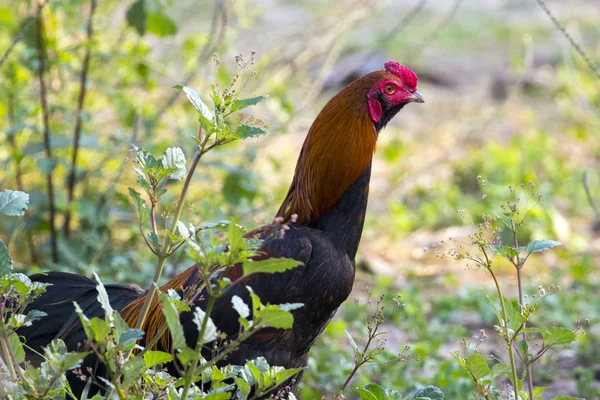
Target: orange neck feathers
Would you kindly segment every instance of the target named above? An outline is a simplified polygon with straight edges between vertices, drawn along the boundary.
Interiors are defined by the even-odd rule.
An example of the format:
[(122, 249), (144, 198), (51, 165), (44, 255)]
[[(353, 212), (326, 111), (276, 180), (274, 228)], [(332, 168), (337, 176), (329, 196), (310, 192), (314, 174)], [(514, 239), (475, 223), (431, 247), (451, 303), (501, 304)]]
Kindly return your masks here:
[(369, 116), (367, 98), (370, 89), (388, 73), (384, 71), (377, 71), (353, 82), (331, 99), (319, 114), (310, 129), (301, 151), (289, 191), (276, 216), (288, 221), (297, 213), (297, 224), (312, 224), (334, 206), (346, 191), (360, 176), (371, 163), (377, 140), (377, 131)]

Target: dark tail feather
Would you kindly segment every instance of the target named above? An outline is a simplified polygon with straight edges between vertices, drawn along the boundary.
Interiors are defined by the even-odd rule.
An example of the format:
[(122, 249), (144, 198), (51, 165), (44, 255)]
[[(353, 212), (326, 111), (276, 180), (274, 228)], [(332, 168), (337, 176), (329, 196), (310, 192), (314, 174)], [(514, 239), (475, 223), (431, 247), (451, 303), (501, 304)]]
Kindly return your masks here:
[[(70, 350), (74, 350), (85, 341), (85, 334), (80, 324), (78, 316), (75, 311), (73, 302), (77, 302), (80, 307), (88, 318), (97, 317), (104, 318), (104, 311), (97, 299), (98, 293), (96, 289), (97, 283), (88, 278), (73, 274), (58, 272), (52, 272), (45, 274), (37, 274), (30, 277), (31, 281), (52, 284), (46, 288), (46, 292), (36, 299), (27, 309), (44, 311), (47, 315), (29, 327), (23, 327), (19, 329), (18, 333), (26, 338), (26, 345), (39, 352), (54, 339), (59, 338), (63, 339)], [(112, 307), (116, 310), (120, 310), (138, 297), (142, 296), (144, 292), (138, 288), (124, 285), (105, 285)]]

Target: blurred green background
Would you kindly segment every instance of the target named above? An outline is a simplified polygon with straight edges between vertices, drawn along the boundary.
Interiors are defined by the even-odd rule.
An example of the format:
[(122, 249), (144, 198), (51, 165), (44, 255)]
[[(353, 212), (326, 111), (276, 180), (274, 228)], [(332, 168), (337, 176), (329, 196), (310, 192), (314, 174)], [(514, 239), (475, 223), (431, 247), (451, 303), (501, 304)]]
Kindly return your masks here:
[[(0, 0), (0, 50), (3, 54), (23, 31), (24, 35), (0, 66), (0, 188), (30, 192), (31, 202), (25, 218), (0, 218), (0, 236), (7, 244), (18, 269), (27, 273), (57, 269), (89, 275), (95, 270), (108, 282), (148, 284), (154, 272), (155, 259), (142, 242), (127, 187), (136, 185), (129, 145), (134, 144), (157, 154), (176, 144), (191, 158), (197, 126), (195, 109), (171, 86), (185, 83), (202, 95), (231, 77), (235, 55), (257, 51), (256, 77), (244, 77), (244, 97), (268, 94), (270, 99), (251, 110), (269, 125), (269, 135), (230, 144), (204, 158), (190, 190), (184, 218), (195, 224), (234, 218), (249, 229), (270, 221), (288, 188), (302, 141), (314, 117), (329, 98), (348, 82), (393, 60), (415, 69), (426, 104), (406, 107), (381, 134), (374, 161), (369, 208), (359, 254), (355, 294), (342, 307), (314, 348), (300, 399), (330, 396), (340, 387), (354, 363), (344, 330), (352, 331), (360, 342), (365, 320), (365, 285), (376, 295), (402, 293), (406, 308), (386, 321), (388, 359), (408, 345), (421, 359), (397, 363), (381, 362), (364, 368), (351, 384), (357, 387), (372, 381), (407, 394), (427, 383), (442, 387), (448, 399), (471, 399), (472, 383), (449, 354), (462, 348), (460, 342), (486, 328), (490, 337), (481, 350), (492, 354), (501, 343), (493, 331), (494, 315), (486, 299), (491, 281), (483, 271), (465, 269), (464, 264), (439, 258), (425, 249), (446, 238), (465, 239), (473, 230), (455, 211), (462, 208), (473, 219), (482, 212), (492, 212), (507, 195), (507, 186), (533, 181), (545, 199), (531, 213), (521, 240), (556, 239), (565, 245), (560, 250), (533, 257), (524, 272), (527, 293), (535, 293), (538, 285), (560, 284), (563, 292), (546, 300), (537, 322), (572, 327), (577, 319), (592, 321), (575, 345), (551, 351), (534, 371), (536, 385), (549, 387), (542, 397), (567, 394), (600, 399), (600, 288), (598, 264), (600, 257), (600, 80), (577, 55), (534, 0), (437, 0), (338, 1), (230, 0), (203, 1), (175, 0), (100, 1), (94, 14), (92, 39), (87, 39), (90, 0), (54, 0), (41, 11), (52, 159), (45, 157), (35, 22), (24, 29), (36, 11), (37, 1)], [(597, 0), (548, 1), (550, 8), (592, 59), (600, 60), (600, 7)], [(82, 125), (73, 203), (69, 204), (67, 190), (84, 56), (88, 45), (91, 50), (85, 102), (79, 113)], [(46, 173), (54, 175), (58, 261), (51, 258)], [(191, 265), (184, 252), (168, 261), (165, 281)], [(515, 273), (508, 265), (500, 267), (506, 295), (516, 296)], [(497, 196), (483, 200), (477, 181), (478, 174), (487, 179)], [(73, 215), (69, 236), (62, 229), (66, 213)], [(172, 182), (171, 201), (181, 182)], [(213, 54), (218, 52), (220, 65), (216, 66)]]

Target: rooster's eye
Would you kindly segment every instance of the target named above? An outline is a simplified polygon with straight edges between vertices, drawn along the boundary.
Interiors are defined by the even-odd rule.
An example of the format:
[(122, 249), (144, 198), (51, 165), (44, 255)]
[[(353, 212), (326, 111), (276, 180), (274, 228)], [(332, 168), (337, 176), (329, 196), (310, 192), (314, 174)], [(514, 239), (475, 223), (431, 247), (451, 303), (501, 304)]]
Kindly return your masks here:
[(393, 94), (395, 92), (395, 88), (393, 86), (389, 85), (388, 84), (385, 88), (385, 92), (389, 95)]

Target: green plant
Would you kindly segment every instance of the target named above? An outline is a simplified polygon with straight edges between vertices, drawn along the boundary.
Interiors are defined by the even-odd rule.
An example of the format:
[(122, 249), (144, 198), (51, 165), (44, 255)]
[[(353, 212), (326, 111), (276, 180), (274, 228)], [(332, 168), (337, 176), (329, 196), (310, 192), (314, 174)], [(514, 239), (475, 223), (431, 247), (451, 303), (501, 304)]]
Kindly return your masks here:
[[(541, 200), (541, 196), (537, 192), (531, 180), (528, 184), (521, 184), (520, 192), (509, 186), (511, 199), (500, 205), (500, 212), (492, 216), (483, 214), (474, 234), (469, 236), (470, 244), (474, 250), (460, 243), (457, 247), (450, 246), (448, 252), (437, 254), (441, 259), (449, 256), (457, 260), (465, 260), (473, 266), (484, 269), (492, 277), (497, 296), (497, 302), (488, 297), (498, 321), (495, 329), (505, 343), (509, 363), (497, 362), (490, 370), (489, 363), (479, 352), (479, 346), (488, 336), (482, 329), (473, 346), (463, 340), (463, 353), (455, 352), (454, 356), (476, 384), (479, 393), (487, 399), (492, 399), (492, 384), (502, 376), (508, 376), (512, 384), (513, 392), (530, 400), (537, 399), (543, 388), (534, 388), (531, 366), (552, 348), (573, 342), (576, 337), (575, 332), (580, 329), (579, 325), (574, 329), (559, 327), (546, 328), (542, 327), (526, 327), (527, 323), (531, 317), (540, 307), (544, 298), (561, 291), (560, 286), (551, 285), (546, 288), (540, 285), (530, 300), (523, 292), (522, 271), (531, 254), (547, 251), (562, 244), (552, 240), (534, 240), (524, 247), (519, 244), (519, 229), (524, 226), (526, 217)], [(494, 256), (502, 257), (515, 267), (518, 292), (518, 303), (514, 303), (507, 298), (503, 292), (497, 276), (495, 260)], [(518, 369), (515, 353), (526, 367), (523, 375), (527, 380), (527, 393), (521, 390), (523, 385)], [(487, 188), (489, 182), (478, 176), (483, 188)], [(531, 196), (536, 202), (530, 207), (527, 201)], [(466, 218), (465, 211), (459, 210), (461, 217)], [(489, 195), (485, 192), (482, 199), (487, 199)], [(496, 225), (500, 221), (504, 227)], [(452, 244), (455, 240), (449, 239)]]

